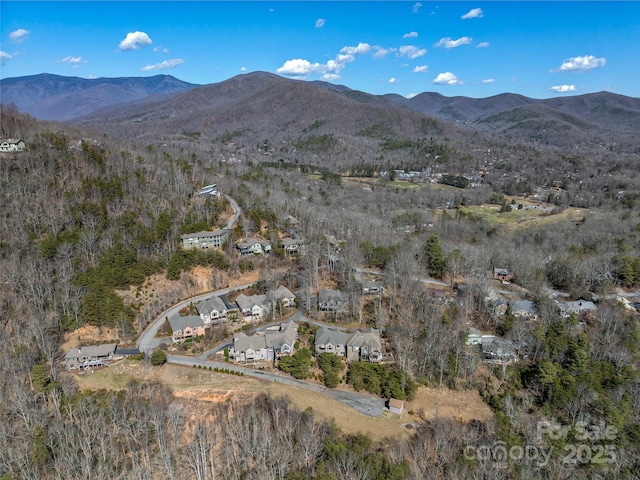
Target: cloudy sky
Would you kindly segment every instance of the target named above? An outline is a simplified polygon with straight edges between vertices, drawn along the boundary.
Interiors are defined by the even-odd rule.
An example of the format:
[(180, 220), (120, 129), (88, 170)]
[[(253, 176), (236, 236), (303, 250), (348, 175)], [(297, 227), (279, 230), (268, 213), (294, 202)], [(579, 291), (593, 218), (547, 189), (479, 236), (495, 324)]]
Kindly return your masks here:
[(604, 90), (640, 98), (640, 1), (544, 1), (538, 2), (504, 1), (478, 2), (452, 1), (433, 2), (329, 1), (186, 2), (152, 1), (30, 2), (1, 0), (0, 5), (0, 78), (8, 78), (44, 73), (91, 78), (169, 74), (188, 82), (199, 84), (216, 83), (245, 72), (265, 71), (296, 79), (328, 81), (375, 94), (397, 93), (408, 97), (428, 90), (451, 96), (485, 97), (509, 91), (535, 98), (582, 94)]

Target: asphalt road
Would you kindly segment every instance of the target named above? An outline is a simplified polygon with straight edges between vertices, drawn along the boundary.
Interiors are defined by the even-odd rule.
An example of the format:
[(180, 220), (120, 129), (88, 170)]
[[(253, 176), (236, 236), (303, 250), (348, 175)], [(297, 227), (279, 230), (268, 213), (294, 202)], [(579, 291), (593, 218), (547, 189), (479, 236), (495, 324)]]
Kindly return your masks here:
[(268, 382), (275, 382), (300, 388), (321, 394), (339, 401), (351, 407), (364, 414), (371, 416), (378, 416), (382, 414), (385, 405), (385, 400), (381, 398), (353, 392), (349, 392), (327, 388), (317, 384), (311, 383), (288, 376), (248, 368), (225, 362), (220, 362), (176, 355), (168, 355), (167, 361), (170, 363), (187, 366), (200, 365), (204, 367), (219, 368), (225, 368), (234, 371), (241, 372), (246, 376), (261, 379)]

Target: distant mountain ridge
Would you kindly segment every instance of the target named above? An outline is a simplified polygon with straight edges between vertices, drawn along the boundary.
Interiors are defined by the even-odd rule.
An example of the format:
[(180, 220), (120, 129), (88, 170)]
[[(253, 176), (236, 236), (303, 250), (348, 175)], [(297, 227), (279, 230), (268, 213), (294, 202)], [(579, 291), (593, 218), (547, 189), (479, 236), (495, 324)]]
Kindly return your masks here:
[(65, 121), (79, 116), (88, 114), (105, 107), (142, 99), (154, 95), (161, 95), (181, 92), (197, 86), (180, 80), (170, 75), (158, 75), (150, 77), (129, 77), (86, 79), (78, 77), (68, 77), (44, 73), (36, 75), (4, 79), (0, 81), (0, 100), (4, 105), (15, 104), (18, 110), (44, 120)]
[[(408, 139), (450, 131), (455, 126), (502, 136), (514, 140), (559, 147), (594, 146), (616, 143), (631, 146), (631, 151), (637, 151), (637, 133), (640, 129), (640, 99), (605, 92), (545, 99), (533, 99), (518, 94), (506, 93), (484, 98), (448, 97), (428, 91), (409, 99), (396, 94), (374, 95), (327, 82), (291, 80), (268, 72), (251, 72), (217, 83), (202, 85), (189, 84), (167, 75), (148, 77), (85, 79), (45, 74), (0, 80), (0, 100), (5, 104), (14, 103), (19, 110), (43, 119), (98, 125), (106, 131), (115, 131), (126, 123), (128, 135), (145, 136), (151, 133), (200, 132), (204, 135), (215, 136), (238, 131), (250, 132), (258, 139), (272, 138), (286, 141), (303, 136), (311, 127), (317, 135), (348, 134), (358, 142), (371, 137)], [(440, 120), (431, 124), (424, 116)], [(425, 125), (431, 125), (431, 131), (425, 132)]]

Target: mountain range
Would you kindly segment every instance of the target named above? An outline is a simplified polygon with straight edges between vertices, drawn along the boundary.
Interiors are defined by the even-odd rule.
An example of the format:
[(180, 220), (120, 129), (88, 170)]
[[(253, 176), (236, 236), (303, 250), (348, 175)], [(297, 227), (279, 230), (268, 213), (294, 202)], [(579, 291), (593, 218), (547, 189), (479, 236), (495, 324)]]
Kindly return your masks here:
[[(220, 135), (226, 132), (251, 131), (259, 138), (276, 138), (281, 141), (300, 136), (301, 132), (313, 126), (318, 134), (349, 133), (365, 137), (368, 133), (380, 137), (412, 138), (436, 131), (441, 134), (472, 130), (523, 142), (562, 147), (596, 148), (614, 143), (628, 151), (639, 152), (637, 133), (640, 129), (640, 99), (605, 92), (545, 99), (533, 99), (518, 94), (506, 93), (486, 98), (446, 97), (437, 93), (427, 92), (408, 98), (393, 94), (373, 95), (343, 86), (319, 81), (309, 82), (288, 79), (265, 72), (254, 72), (209, 85), (194, 85), (169, 76), (86, 79), (45, 74), (0, 80), (0, 101), (4, 104), (15, 104), (18, 110), (42, 119), (96, 125), (107, 131), (125, 122), (130, 136), (141, 136), (145, 131), (154, 133), (197, 132), (204, 135)], [(425, 115), (432, 130), (425, 133)]]

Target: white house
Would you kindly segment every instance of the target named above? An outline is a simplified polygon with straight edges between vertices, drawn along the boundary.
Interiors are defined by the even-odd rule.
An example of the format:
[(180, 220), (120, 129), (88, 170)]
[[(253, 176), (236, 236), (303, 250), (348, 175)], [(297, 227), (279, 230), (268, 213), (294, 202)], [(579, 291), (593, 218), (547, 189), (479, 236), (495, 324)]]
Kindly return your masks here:
[(201, 301), (196, 304), (196, 308), (205, 325), (216, 324), (226, 322), (226, 317), (227, 307), (223, 300), (218, 296), (213, 296), (209, 298)]
[(18, 139), (12, 139), (4, 139), (0, 141), (0, 152), (16, 152), (23, 151), (25, 147), (25, 141)]
[(268, 304), (266, 295), (255, 295), (247, 296), (241, 293), (236, 299), (236, 303), (240, 310), (244, 319), (251, 320), (257, 320), (265, 316), (268, 311)]

